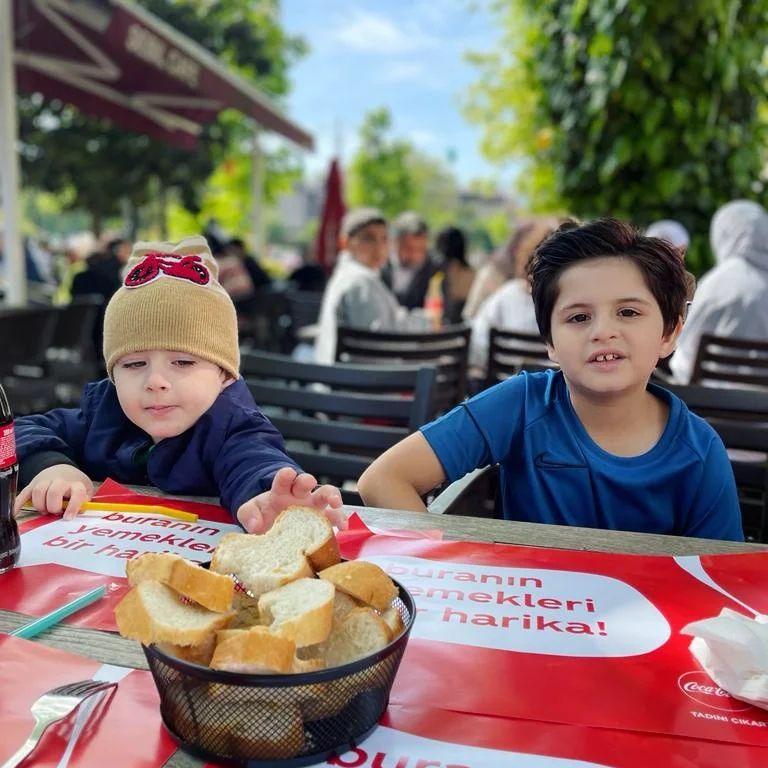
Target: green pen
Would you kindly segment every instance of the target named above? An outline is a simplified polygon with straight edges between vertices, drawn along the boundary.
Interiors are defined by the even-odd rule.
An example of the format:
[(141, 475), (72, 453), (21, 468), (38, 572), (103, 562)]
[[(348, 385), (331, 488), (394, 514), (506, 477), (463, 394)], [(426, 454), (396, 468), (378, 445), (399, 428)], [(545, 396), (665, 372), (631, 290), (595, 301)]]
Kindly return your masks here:
[(88, 592), (43, 616), (10, 632), (8, 635), (29, 639), (43, 632), (78, 610), (89, 605), (102, 598), (106, 593), (106, 586), (101, 586)]

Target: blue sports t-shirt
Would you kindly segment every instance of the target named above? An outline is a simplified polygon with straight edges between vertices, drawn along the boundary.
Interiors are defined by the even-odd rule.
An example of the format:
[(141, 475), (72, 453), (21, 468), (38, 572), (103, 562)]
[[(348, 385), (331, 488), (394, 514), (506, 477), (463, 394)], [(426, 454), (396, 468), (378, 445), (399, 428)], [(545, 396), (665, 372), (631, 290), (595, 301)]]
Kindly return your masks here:
[(621, 457), (608, 453), (591, 439), (572, 407), (563, 373), (550, 370), (540, 373), (522, 373), (483, 392), (421, 429), (442, 465), (450, 482), (479, 467), (499, 463), (504, 518), (524, 521), (743, 541), (740, 509), (731, 465), (722, 441), (708, 423), (691, 412), (679, 398), (651, 383), (648, 389), (670, 406), (667, 426), (655, 446), (638, 457)]

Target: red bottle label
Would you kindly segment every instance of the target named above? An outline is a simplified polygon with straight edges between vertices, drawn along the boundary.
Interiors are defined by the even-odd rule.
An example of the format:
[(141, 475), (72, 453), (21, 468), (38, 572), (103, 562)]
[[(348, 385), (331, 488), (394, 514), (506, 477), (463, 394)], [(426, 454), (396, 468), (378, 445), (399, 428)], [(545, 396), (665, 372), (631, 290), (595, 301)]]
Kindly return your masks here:
[(0, 426), (0, 469), (4, 469), (16, 463), (17, 461), (14, 427), (12, 423)]

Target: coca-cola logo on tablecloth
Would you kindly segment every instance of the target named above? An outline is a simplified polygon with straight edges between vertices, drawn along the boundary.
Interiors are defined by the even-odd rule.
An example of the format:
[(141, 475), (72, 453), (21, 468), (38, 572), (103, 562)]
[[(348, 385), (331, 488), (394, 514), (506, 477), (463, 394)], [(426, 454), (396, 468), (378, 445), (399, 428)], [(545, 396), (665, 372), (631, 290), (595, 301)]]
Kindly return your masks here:
[(693, 671), (682, 674), (678, 679), (678, 685), (685, 695), (694, 701), (710, 708), (727, 712), (738, 712), (750, 709), (750, 705), (731, 697), (729, 693), (720, 687), (703, 671)]

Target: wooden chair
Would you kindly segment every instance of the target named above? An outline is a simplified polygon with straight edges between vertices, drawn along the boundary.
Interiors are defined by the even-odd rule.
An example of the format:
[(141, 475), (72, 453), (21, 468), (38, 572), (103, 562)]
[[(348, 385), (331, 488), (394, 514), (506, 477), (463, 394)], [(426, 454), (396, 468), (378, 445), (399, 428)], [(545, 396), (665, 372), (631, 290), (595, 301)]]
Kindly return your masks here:
[(664, 383), (664, 387), (682, 399), (690, 410), (704, 418), (715, 428), (728, 450), (738, 490), (745, 536), (752, 541), (768, 542), (768, 393), (755, 389), (718, 388), (693, 385), (684, 386)]
[(739, 386), (752, 386), (768, 388), (768, 341), (764, 340), (723, 337), (704, 333), (701, 337), (690, 383), (701, 384), (725, 382)]
[(445, 412), (465, 399), (467, 392), (467, 376), (470, 327), (459, 325), (432, 332), (391, 332), (363, 330), (340, 326), (337, 335), (336, 359), (343, 362), (374, 365), (387, 364), (403, 364), (434, 365), (437, 370), (433, 416)]
[(523, 370), (533, 372), (558, 367), (549, 358), (544, 340), (540, 335), (497, 328), (491, 328), (489, 336), (489, 349), (486, 386), (491, 386), (504, 380), (518, 373)]
[(319, 482), (329, 482), (342, 487), (342, 495), (346, 504), (361, 505), (362, 501), (356, 491), (344, 487), (355, 483), (374, 458), (429, 420), (435, 379), (435, 368), (414, 366), (361, 366), (344, 364), (326, 365), (299, 362), (284, 356), (255, 351), (244, 351), (241, 355), (241, 371), (255, 400), (285, 438), (288, 452), (302, 468), (316, 476)]

